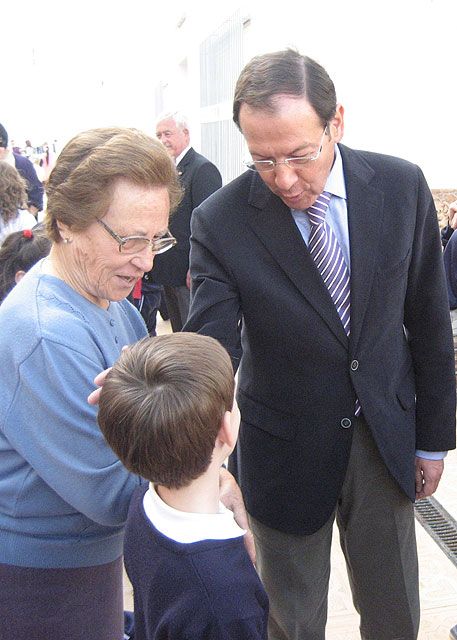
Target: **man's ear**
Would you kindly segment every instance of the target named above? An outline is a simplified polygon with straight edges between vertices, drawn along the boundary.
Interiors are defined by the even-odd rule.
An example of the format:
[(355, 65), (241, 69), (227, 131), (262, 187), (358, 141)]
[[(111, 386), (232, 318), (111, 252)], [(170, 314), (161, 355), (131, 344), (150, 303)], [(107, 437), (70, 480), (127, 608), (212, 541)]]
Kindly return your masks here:
[(233, 448), (236, 442), (236, 435), (233, 431), (232, 418), (230, 411), (225, 411), (221, 423), (218, 436), (220, 441), (228, 446), (228, 447)]
[(329, 123), (330, 132), (332, 141), (336, 143), (340, 142), (343, 137), (344, 131), (344, 108), (339, 102), (336, 106), (335, 116)]

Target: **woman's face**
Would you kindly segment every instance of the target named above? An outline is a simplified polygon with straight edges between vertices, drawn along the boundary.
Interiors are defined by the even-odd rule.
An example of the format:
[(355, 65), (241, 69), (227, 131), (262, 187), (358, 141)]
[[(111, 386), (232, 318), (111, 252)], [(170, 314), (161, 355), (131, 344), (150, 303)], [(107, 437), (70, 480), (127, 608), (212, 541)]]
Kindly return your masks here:
[[(68, 241), (60, 245), (61, 249), (59, 264), (59, 270), (67, 283), (87, 299), (107, 310), (110, 301), (118, 301), (124, 299), (143, 275), (152, 268), (154, 256), (148, 244), (138, 253), (130, 254), (120, 252), (118, 243), (99, 222), (95, 221), (83, 231), (73, 231), (64, 225), (59, 224), (60, 235)], [(149, 239), (162, 236), (168, 227), (169, 209), (169, 196), (166, 187), (143, 187), (124, 180), (119, 180), (116, 184), (110, 206), (102, 221), (121, 237), (141, 235)]]

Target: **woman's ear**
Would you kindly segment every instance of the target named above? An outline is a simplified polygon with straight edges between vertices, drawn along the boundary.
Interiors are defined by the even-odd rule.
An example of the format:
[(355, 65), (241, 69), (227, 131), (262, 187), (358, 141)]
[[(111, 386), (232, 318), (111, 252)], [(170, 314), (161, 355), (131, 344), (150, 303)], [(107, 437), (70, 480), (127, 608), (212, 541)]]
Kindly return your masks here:
[(71, 228), (67, 225), (58, 220), (56, 222), (59, 233), (61, 240), (65, 243), (71, 242)]

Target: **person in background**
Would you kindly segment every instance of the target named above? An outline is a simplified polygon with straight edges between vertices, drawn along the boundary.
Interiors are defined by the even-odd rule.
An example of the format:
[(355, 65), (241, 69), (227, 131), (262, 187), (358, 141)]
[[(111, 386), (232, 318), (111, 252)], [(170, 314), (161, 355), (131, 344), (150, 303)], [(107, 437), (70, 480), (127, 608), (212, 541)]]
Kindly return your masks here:
[(243, 491), (257, 548), (257, 567), (270, 599), (270, 640), (321, 640), (325, 638), (332, 530), (337, 521), (356, 609), (360, 614), (360, 633), (363, 640), (416, 640), (419, 624), (419, 585), (413, 502), (435, 492), (443, 470), (445, 452), (455, 447), (455, 381), (453, 345), (437, 216), (432, 196), (420, 168), (404, 160), (371, 152), (353, 150), (341, 144), (344, 131), (344, 108), (337, 102), (334, 84), (321, 64), (291, 49), (254, 57), (241, 72), (234, 92), (233, 117), (245, 139), (250, 153), (246, 172), (212, 196), (193, 212), (190, 261), (192, 304), (184, 330), (214, 336), (226, 347), (238, 372), (238, 398), (242, 419), (238, 444), (228, 463)]
[(19, 153), (10, 152), (8, 148), (8, 134), (4, 126), (0, 123), (0, 160), (5, 161), (15, 167), (26, 182), (26, 187), (28, 199), (27, 204), (29, 211), (37, 218), (38, 212), (43, 209), (43, 199), (44, 191), (43, 186), (39, 179), (32, 163), (27, 157), (23, 156)]
[(17, 231), (10, 234), (5, 238), (0, 248), (0, 303), (33, 265), (48, 254), (50, 249), (51, 243), (45, 232), (41, 229), (26, 229), (22, 231)]
[(157, 313), (162, 306), (166, 308), (166, 304), (164, 300), (164, 295), (162, 286), (153, 282), (151, 278), (151, 272), (145, 274), (141, 280), (137, 284), (131, 293), (128, 298), (133, 305), (139, 310), (146, 324), (150, 336), (156, 336), (157, 317)]
[(138, 280), (152, 268), (155, 255), (172, 247), (175, 241), (168, 231), (169, 213), (181, 198), (174, 165), (160, 143), (137, 130), (113, 127), (86, 131), (73, 138), (64, 148), (47, 184), (46, 230), (53, 243), (49, 255), (32, 267), (0, 306), (0, 376), (2, 387), (0, 398), (0, 629), (3, 637), (41, 640), (45, 637), (76, 640), (122, 640), (123, 633), (122, 545), (124, 525), (131, 496), (142, 480), (125, 469), (105, 441), (96, 423), (96, 408), (86, 402), (96, 374), (116, 361), (124, 345), (131, 344), (148, 334), (139, 312), (125, 298)]
[(267, 640), (268, 599), (243, 543), (244, 532), (234, 521), (233, 514), (220, 504), (219, 485), (220, 468), (235, 446), (241, 417), (234, 396), (233, 368), (227, 352), (215, 339), (195, 334), (178, 333), (142, 340), (125, 351), (109, 373), (104, 383), (99, 402), (98, 423), (107, 441), (128, 470), (150, 481), (137, 490), (130, 505), (124, 547), (125, 566), (134, 590), (134, 626), (135, 640), (153, 640), (157, 638), (186, 638), (212, 640)]
[(25, 146), (24, 153), (26, 157), (27, 157), (30, 161), (34, 153), (34, 150), (30, 140), (27, 139), (25, 142)]
[(457, 227), (457, 200), (449, 204), (448, 224), (441, 229), (441, 237), (443, 248), (445, 248), (451, 237), (454, 231)]
[(219, 171), (215, 165), (191, 147), (187, 116), (177, 111), (159, 116), (156, 128), (156, 134), (175, 162), (180, 182), (184, 193), (180, 204), (170, 220), (170, 230), (179, 242), (167, 256), (160, 256), (155, 262), (153, 270), (148, 276), (150, 282), (163, 286), (164, 295), (173, 332), (180, 331), (188, 315), (190, 293), (188, 283), (190, 222), (193, 209), (203, 202), (208, 196), (221, 187), (222, 179)]
[(15, 231), (33, 228), (37, 222), (34, 216), (26, 210), (27, 202), (26, 185), (24, 180), (15, 168), (6, 162), (0, 160), (0, 244), (7, 235)]

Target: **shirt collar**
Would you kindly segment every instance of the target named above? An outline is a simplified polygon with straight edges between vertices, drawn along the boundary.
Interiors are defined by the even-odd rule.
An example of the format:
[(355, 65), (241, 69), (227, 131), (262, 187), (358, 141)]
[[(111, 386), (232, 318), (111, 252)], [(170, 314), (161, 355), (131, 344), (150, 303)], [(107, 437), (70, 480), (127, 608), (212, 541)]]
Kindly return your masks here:
[(175, 165), (177, 166), (181, 161), (190, 149), (191, 147), (190, 143), (177, 157), (175, 160)]
[(231, 512), (219, 503), (219, 514), (208, 514), (181, 512), (171, 507), (161, 500), (157, 493), (153, 484), (149, 482), (149, 487), (143, 497), (143, 506), (147, 517), (157, 530), (167, 537), (181, 543), (191, 543), (208, 539), (224, 540), (243, 536), (246, 532), (237, 525)]
[(325, 191), (330, 193), (338, 197), (345, 199), (347, 198), (343, 166), (341, 154), (338, 145), (335, 143), (335, 157), (333, 165), (325, 185)]

